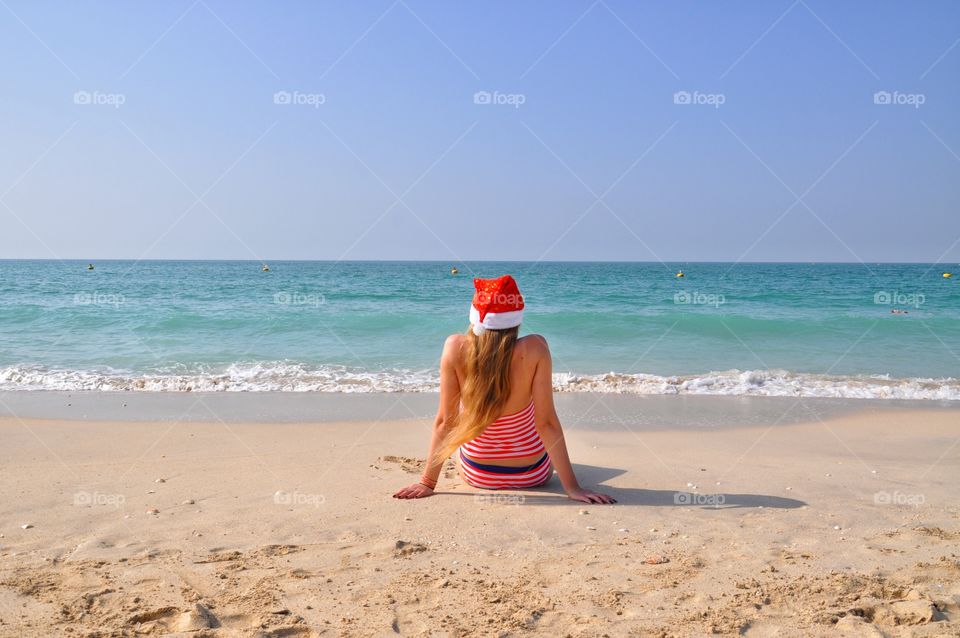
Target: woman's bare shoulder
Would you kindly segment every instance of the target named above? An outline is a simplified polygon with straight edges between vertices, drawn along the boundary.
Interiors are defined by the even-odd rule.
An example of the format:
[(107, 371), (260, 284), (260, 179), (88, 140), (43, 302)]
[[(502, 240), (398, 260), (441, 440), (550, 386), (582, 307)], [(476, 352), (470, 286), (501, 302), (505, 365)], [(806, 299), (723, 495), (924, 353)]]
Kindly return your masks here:
[(516, 347), (522, 349), (524, 353), (533, 356), (540, 356), (549, 355), (549, 347), (546, 338), (538, 334), (530, 334), (518, 339)]
[(445, 346), (459, 346), (467, 342), (467, 335), (462, 333), (455, 333), (449, 335), (445, 340)]
[(467, 338), (465, 334), (456, 333), (448, 336), (445, 340), (443, 348), (443, 358), (459, 358), (464, 350), (467, 343)]

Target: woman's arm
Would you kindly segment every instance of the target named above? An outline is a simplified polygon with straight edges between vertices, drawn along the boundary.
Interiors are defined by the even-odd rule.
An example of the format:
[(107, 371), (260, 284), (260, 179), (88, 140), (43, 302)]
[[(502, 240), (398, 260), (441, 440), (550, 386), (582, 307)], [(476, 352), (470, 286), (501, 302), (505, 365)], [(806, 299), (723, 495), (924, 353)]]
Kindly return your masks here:
[(589, 503), (616, 503), (615, 499), (605, 494), (582, 488), (578, 483), (569, 458), (562, 427), (553, 402), (552, 371), (552, 358), (546, 340), (538, 335), (533, 335), (535, 347), (535, 368), (532, 391), (535, 407), (536, 427), (559, 477), (563, 487), (569, 498)]
[(434, 494), (434, 490), (426, 484), (436, 485), (442, 471), (442, 462), (437, 465), (431, 465), (431, 461), (449, 429), (452, 418), (459, 412), (460, 388), (456, 370), (456, 366), (462, 335), (451, 335), (445, 342), (440, 364), (440, 398), (438, 410), (432, 429), (424, 473), (421, 481), (397, 491), (393, 496), (400, 499), (421, 498)]

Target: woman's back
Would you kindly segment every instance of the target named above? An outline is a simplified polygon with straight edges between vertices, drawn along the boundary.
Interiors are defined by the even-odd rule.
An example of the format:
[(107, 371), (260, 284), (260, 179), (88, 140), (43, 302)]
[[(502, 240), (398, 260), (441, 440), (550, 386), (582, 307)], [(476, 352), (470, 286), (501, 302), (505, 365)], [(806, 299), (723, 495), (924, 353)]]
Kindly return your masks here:
[[(501, 416), (514, 414), (526, 408), (532, 400), (532, 389), (538, 355), (546, 341), (541, 336), (535, 334), (525, 336), (517, 339), (511, 359), (509, 376), (510, 384), (510, 392), (501, 409)], [(468, 336), (461, 334), (449, 337), (455, 340), (457, 356), (455, 365), (459, 386), (463, 388), (466, 372), (466, 360), (468, 348)]]

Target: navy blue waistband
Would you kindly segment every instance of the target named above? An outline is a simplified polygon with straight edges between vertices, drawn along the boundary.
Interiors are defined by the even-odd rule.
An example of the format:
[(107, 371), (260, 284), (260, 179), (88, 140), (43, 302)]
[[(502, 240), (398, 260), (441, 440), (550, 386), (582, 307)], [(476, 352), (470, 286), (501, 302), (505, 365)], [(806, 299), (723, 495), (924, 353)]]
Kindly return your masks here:
[(460, 454), (461, 461), (473, 468), (489, 472), (503, 474), (519, 474), (529, 472), (537, 469), (543, 465), (549, 458), (546, 453), (536, 462), (532, 465), (520, 467), (514, 467), (495, 465), (490, 465), (478, 463), (466, 457), (461, 449)]

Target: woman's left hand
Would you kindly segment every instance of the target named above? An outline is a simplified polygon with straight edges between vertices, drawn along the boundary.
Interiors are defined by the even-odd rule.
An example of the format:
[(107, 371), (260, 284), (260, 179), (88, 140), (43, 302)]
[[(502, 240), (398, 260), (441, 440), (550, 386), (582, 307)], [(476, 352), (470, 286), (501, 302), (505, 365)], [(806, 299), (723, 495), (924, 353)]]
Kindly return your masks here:
[(616, 503), (615, 499), (608, 495), (583, 488), (578, 488), (573, 490), (568, 491), (567, 494), (570, 499), (587, 503), (606, 504), (611, 504)]

